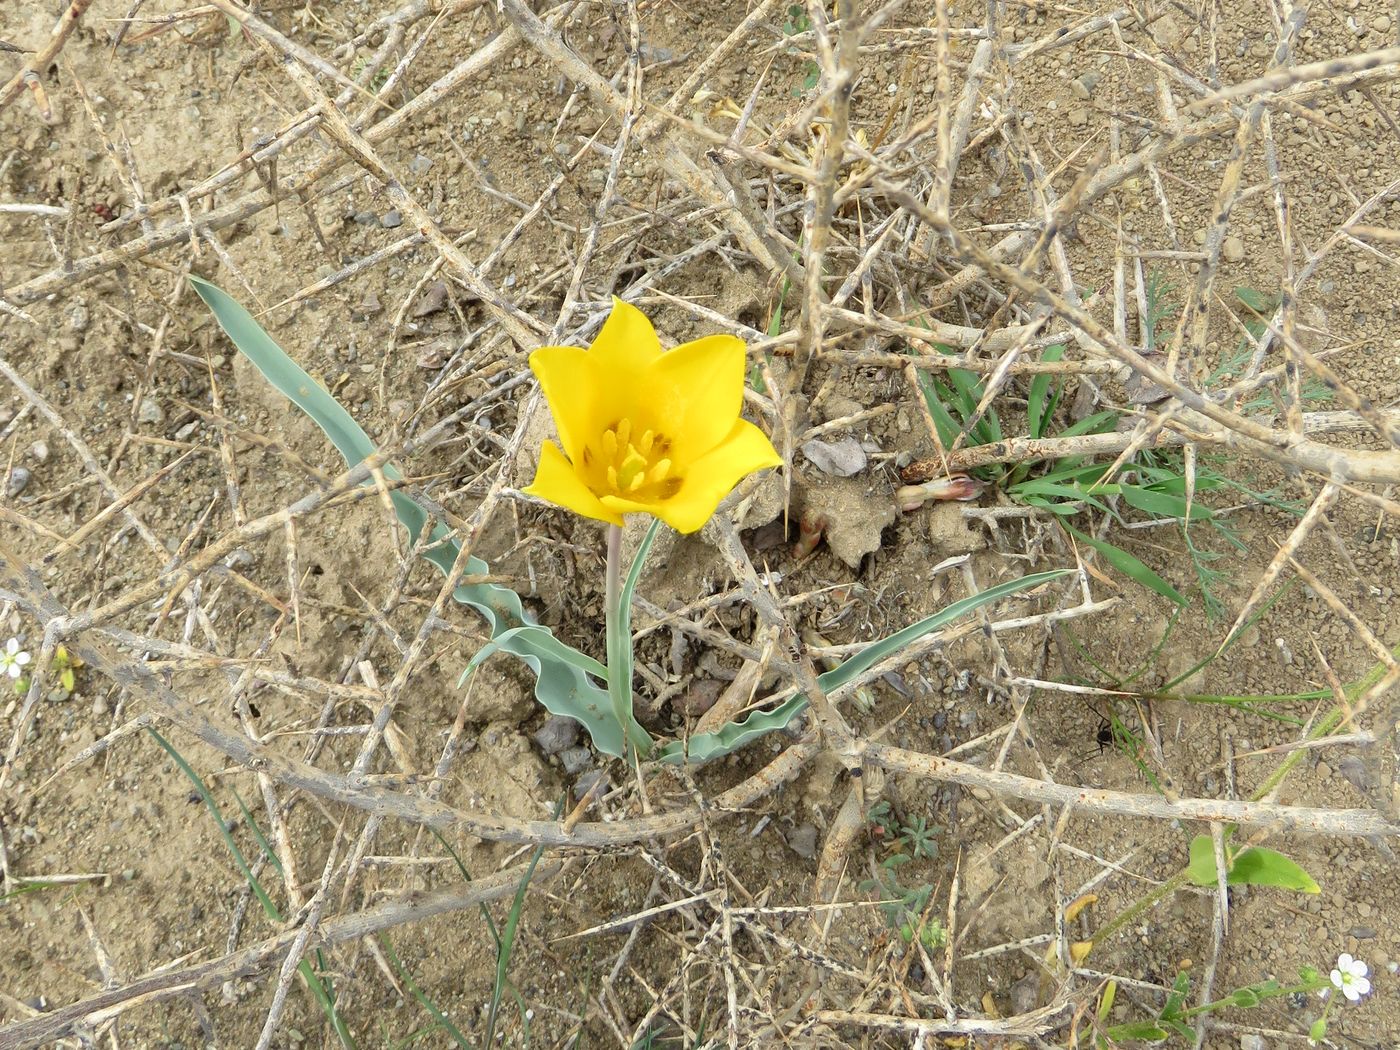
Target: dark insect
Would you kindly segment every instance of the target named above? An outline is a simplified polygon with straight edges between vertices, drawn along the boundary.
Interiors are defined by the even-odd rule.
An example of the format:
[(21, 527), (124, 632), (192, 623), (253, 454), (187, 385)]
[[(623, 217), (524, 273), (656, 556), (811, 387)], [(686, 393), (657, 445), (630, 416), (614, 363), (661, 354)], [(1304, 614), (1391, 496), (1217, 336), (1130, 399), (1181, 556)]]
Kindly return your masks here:
[(1096, 732), (1096, 743), (1098, 747), (1098, 752), (1100, 756), (1113, 745), (1113, 734), (1111, 725), (1108, 719), (1101, 717), (1099, 726)]

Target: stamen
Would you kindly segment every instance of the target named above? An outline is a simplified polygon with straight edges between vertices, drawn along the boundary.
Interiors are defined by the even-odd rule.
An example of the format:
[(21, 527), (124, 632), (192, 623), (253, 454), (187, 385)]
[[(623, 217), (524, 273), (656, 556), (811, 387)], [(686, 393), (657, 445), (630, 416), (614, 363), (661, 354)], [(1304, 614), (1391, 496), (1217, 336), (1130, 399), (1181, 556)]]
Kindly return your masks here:
[(650, 455), (654, 440), (654, 434), (651, 429), (647, 429), (643, 434), (636, 446), (643, 455)]
[(613, 466), (609, 465), (607, 468), (607, 478), (609, 486), (613, 491), (619, 491), (617, 469)]
[(618, 436), (615, 430), (610, 428), (604, 431), (602, 438), (602, 445), (605, 458), (609, 460), (615, 460), (618, 449)]
[(648, 481), (652, 484), (657, 484), (663, 480), (668, 476), (671, 466), (671, 461), (668, 459), (661, 459), (653, 465), (647, 473)]
[(630, 418), (624, 418), (617, 424), (616, 431), (616, 436), (619, 447), (626, 447), (629, 443), (632, 428), (632, 424)]

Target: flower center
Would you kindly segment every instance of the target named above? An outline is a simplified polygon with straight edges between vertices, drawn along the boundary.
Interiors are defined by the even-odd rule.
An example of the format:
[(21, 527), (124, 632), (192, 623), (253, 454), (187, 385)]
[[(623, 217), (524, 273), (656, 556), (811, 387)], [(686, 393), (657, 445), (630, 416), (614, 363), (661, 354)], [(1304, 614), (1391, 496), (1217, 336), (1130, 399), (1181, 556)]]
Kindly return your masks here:
[(670, 439), (648, 428), (638, 433), (630, 418), (623, 418), (603, 431), (595, 452), (593, 447), (585, 447), (583, 455), (585, 465), (595, 471), (603, 493), (631, 499), (647, 500), (673, 496), (680, 487), (681, 479), (673, 475), (673, 464), (668, 455), (671, 445)]

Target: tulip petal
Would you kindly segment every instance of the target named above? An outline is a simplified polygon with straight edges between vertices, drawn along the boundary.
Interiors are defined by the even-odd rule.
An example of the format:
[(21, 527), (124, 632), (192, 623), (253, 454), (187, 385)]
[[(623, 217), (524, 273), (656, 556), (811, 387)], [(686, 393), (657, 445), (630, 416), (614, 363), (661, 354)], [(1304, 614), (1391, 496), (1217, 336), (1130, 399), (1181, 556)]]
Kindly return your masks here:
[(650, 321), (640, 310), (614, 296), (612, 310), (588, 352), (601, 374), (607, 375), (610, 383), (627, 381), (628, 376), (639, 376), (654, 364), (661, 355), (660, 342)]
[(575, 463), (581, 460), (583, 448), (590, 438), (596, 438), (606, 424), (604, 417), (611, 419), (616, 413), (612, 403), (600, 403), (600, 396), (606, 389), (606, 384), (600, 382), (595, 361), (582, 348), (567, 346), (550, 346), (537, 349), (529, 355), (529, 364), (538, 380), (555, 422), (564, 453)]
[(576, 473), (573, 466), (553, 442), (545, 442), (542, 448), (534, 482), (523, 491), (584, 516), (620, 526), (624, 524), (621, 514), (606, 507)]
[(682, 534), (695, 532), (708, 521), (723, 498), (747, 475), (762, 469), (782, 465), (782, 460), (765, 434), (756, 426), (741, 419), (734, 423), (729, 433), (717, 447), (684, 467), (685, 481), (675, 496), (647, 508)]
[(680, 345), (662, 354), (651, 370), (655, 402), (667, 406), (666, 419), (667, 435), (672, 438), (673, 455), (681, 462), (697, 459), (716, 447), (730, 434), (741, 411), (745, 376), (746, 352), (744, 341), (732, 335), (716, 334)]

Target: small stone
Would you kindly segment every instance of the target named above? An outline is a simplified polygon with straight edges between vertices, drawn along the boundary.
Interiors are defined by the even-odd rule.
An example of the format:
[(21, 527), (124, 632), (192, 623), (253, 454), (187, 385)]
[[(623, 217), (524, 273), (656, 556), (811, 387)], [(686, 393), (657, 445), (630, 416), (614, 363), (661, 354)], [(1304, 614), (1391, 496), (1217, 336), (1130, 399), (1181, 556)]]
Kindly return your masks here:
[(1226, 260), (1233, 263), (1237, 263), (1245, 260), (1245, 247), (1242, 239), (1236, 236), (1230, 236), (1225, 238), (1223, 246), (1223, 254)]
[(136, 870), (133, 868), (126, 868), (121, 873), (121, 878), (125, 881), (129, 882), (134, 880), (136, 876)]
[(108, 713), (108, 707), (105, 698), (98, 696), (92, 701), (91, 712), (94, 717), (105, 717)]
[(576, 800), (582, 800), (596, 785), (600, 788), (597, 793), (602, 794), (607, 788), (607, 777), (605, 772), (601, 770), (590, 770), (579, 777), (574, 786), (574, 796)]
[(24, 467), (16, 466), (10, 470), (6, 485), (6, 495), (12, 498), (20, 494), (30, 483), (32, 476), (31, 472)]
[(153, 397), (143, 397), (138, 409), (138, 421), (142, 423), (157, 424), (164, 420), (164, 413), (158, 402)]
[(1081, 107), (1077, 107), (1069, 112), (1067, 118), (1071, 127), (1081, 128), (1087, 125), (1089, 118), (1089, 112), (1087, 108)]
[(1365, 926), (1353, 926), (1350, 931), (1350, 935), (1358, 940), (1368, 940), (1373, 939), (1377, 936), (1376, 932), (1373, 928)]
[(1364, 793), (1369, 793), (1375, 789), (1375, 780), (1362, 758), (1353, 754), (1347, 754), (1338, 759), (1336, 769), (1342, 776), (1358, 790)]
[(829, 442), (818, 439), (811, 440), (802, 445), (802, 451), (809, 462), (821, 472), (841, 477), (849, 477), (862, 471), (868, 463), (868, 457), (860, 442), (849, 436), (838, 441)]
[(432, 166), (432, 159), (420, 153), (414, 155), (408, 166), (410, 171), (414, 174), (419, 175), (425, 174)]
[(386, 213), (380, 221), (381, 225), (387, 229), (399, 228), (402, 224), (402, 217), (399, 209), (392, 209)]
[(1086, 100), (1090, 98), (1095, 88), (1102, 78), (1100, 73), (1091, 71), (1080, 76), (1071, 81), (1071, 91), (1076, 97)]
[(378, 217), (373, 211), (367, 210), (363, 210), (353, 214), (352, 221), (357, 224), (368, 226), (378, 223)]
[(1240, 1050), (1267, 1050), (1267, 1045), (1261, 1035), (1251, 1033), (1247, 1033), (1240, 1036)]
[(448, 293), (445, 281), (434, 281), (426, 290), (412, 311), (412, 317), (419, 318), (440, 311), (446, 307), (448, 300)]
[(1319, 761), (1315, 768), (1317, 776), (1321, 780), (1326, 780), (1330, 778), (1332, 774), (1332, 768), (1325, 762)]
[(379, 299), (373, 291), (369, 291), (364, 296), (351, 310), (352, 320), (367, 320), (371, 317), (382, 312), (383, 308)]
[(49, 447), (45, 441), (40, 440), (34, 442), (30, 447), (28, 451), (29, 457), (41, 465), (48, 461), (50, 454)]
[(575, 719), (563, 716), (553, 715), (548, 718), (538, 731), (533, 734), (533, 739), (542, 752), (548, 755), (556, 754), (571, 746), (577, 741), (581, 727)]
[(88, 328), (90, 321), (90, 316), (86, 306), (81, 303), (77, 303), (68, 311), (68, 319), (70, 327), (75, 331), (82, 332)]
[(1380, 33), (1386, 33), (1390, 31), (1392, 25), (1392, 21), (1390, 17), (1385, 15), (1380, 15), (1373, 19), (1371, 23), (1371, 28)]
[(558, 754), (567, 775), (575, 775), (589, 768), (592, 764), (592, 753), (586, 747), (567, 747)]
[(790, 848), (801, 857), (809, 860), (815, 858), (817, 850), (818, 829), (811, 823), (804, 823), (796, 826), (787, 836), (787, 842)]
[(1031, 1013), (1038, 1004), (1041, 975), (1038, 971), (1032, 970), (1014, 983), (1011, 988), (1010, 997), (1013, 1013), (1018, 1015)]

